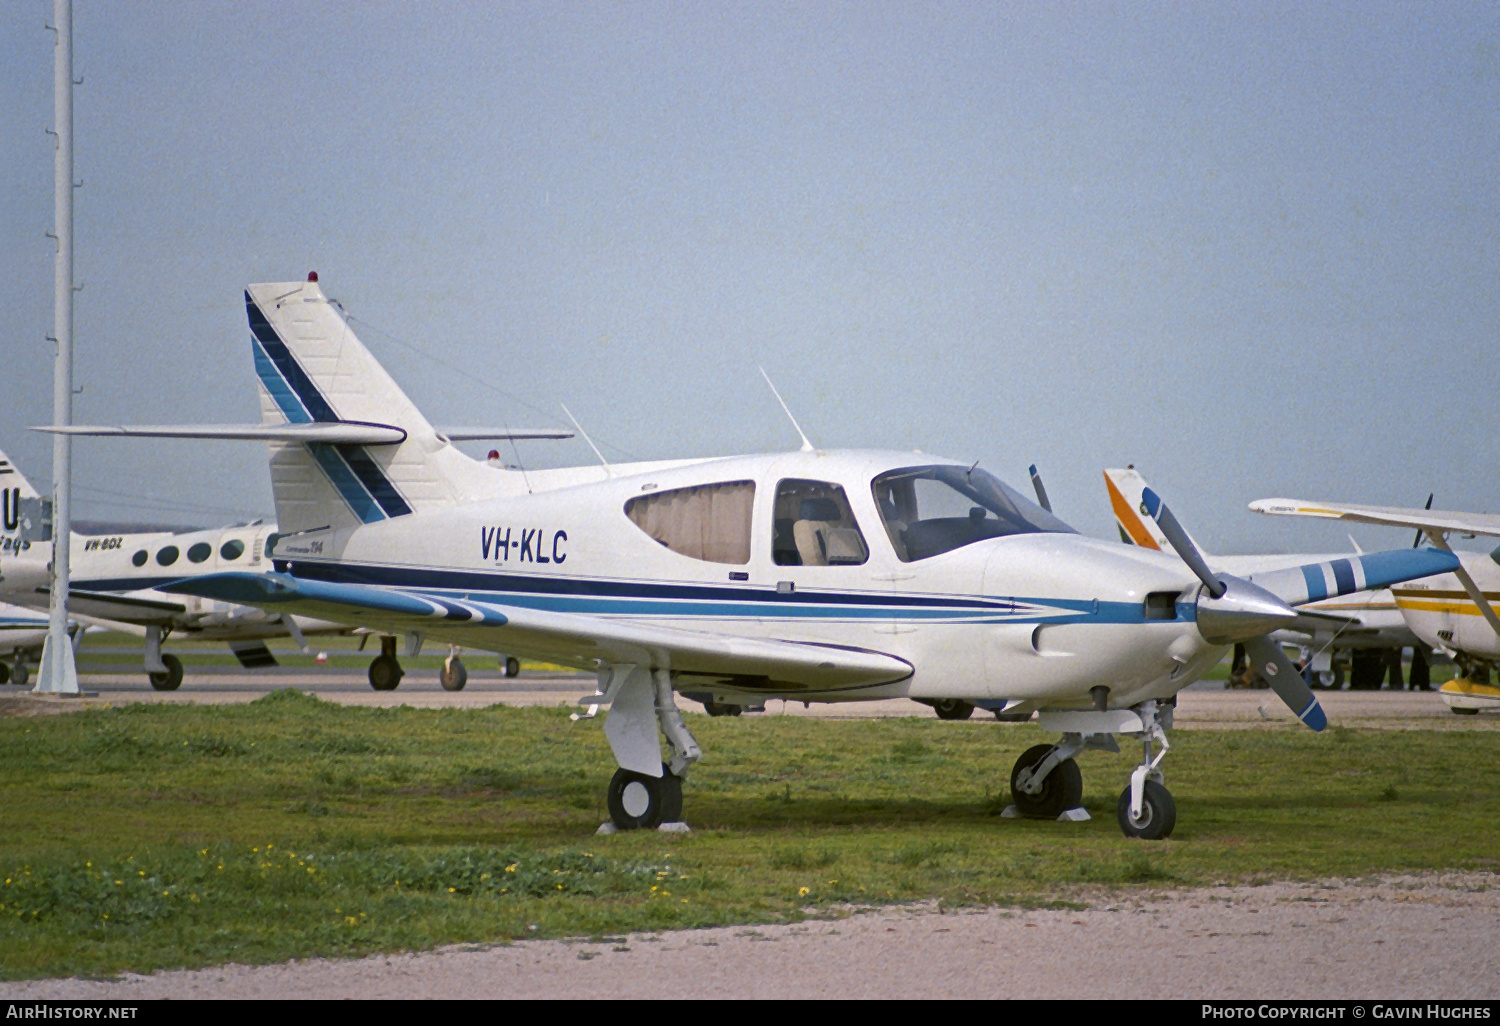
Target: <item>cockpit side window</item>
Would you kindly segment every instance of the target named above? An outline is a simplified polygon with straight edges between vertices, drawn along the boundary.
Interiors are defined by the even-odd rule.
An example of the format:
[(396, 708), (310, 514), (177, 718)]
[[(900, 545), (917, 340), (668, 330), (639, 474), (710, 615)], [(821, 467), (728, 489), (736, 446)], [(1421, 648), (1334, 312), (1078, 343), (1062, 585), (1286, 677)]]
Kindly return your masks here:
[(682, 555), (709, 562), (744, 565), (749, 562), (751, 547), (751, 529), (755, 487), (754, 481), (735, 481), (664, 491), (630, 499), (623, 511), (635, 525), (663, 546)]
[(843, 489), (837, 484), (809, 480), (785, 479), (778, 484), (774, 506), (772, 552), (774, 562), (779, 565), (860, 565), (868, 560), (868, 549)]
[(983, 470), (950, 465), (904, 468), (877, 476), (872, 483), (873, 496), (896, 554), (904, 563), (922, 560), (980, 540), (1024, 533), (1073, 532), (1069, 526), (1026, 499)]

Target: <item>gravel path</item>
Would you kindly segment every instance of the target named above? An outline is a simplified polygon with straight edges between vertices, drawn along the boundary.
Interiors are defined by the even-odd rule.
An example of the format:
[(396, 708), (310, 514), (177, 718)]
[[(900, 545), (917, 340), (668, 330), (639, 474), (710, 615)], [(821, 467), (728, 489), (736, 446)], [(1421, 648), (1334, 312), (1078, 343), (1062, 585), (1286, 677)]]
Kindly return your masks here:
[(941, 913), (929, 906), (857, 913), (842, 918), (775, 927), (736, 927), (572, 941), (537, 941), (340, 961), (318, 960), (260, 967), (236, 966), (124, 976), (115, 981), (67, 980), (0, 984), (0, 999), (329, 998), (1132, 998), (1175, 999), (1500, 999), (1500, 875), (1442, 874), (1415, 877), (1158, 892), (1078, 894), (1083, 911), (987, 909)]

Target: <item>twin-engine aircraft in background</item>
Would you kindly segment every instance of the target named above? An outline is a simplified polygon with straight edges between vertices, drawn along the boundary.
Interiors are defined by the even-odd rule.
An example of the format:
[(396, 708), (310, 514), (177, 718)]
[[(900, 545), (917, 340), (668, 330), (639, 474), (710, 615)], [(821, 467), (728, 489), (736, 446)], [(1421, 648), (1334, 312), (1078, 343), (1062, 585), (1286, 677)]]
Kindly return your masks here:
[(1296, 619), (1295, 604), (1454, 569), (1453, 555), (1428, 549), (1378, 553), (1241, 577), (1210, 570), (1165, 505), (1147, 489), (1142, 498), (1145, 514), (1161, 524), (1177, 555), (1086, 538), (973, 463), (898, 452), (803, 449), (789, 453), (524, 472), (490, 467), (463, 454), (433, 428), (363, 345), (315, 281), (251, 285), (245, 297), (264, 423), (253, 428), (190, 429), (202, 437), (268, 438), (279, 534), (271, 546), (274, 573), (222, 572), (163, 585), (163, 590), (334, 621), (409, 638), (501, 651), (598, 672), (599, 692), (581, 701), (610, 707), (603, 729), (619, 767), (607, 790), (611, 821), (620, 829), (680, 820), (683, 776), (702, 754), (675, 705), (676, 691), (710, 692), (716, 701), (747, 705), (769, 699), (832, 702), (898, 697), (1014, 702), (1060, 738), (1022, 753), (1010, 774), (1015, 806), (1024, 816), (1053, 818), (1080, 805), (1083, 781), (1075, 757), (1086, 749), (1117, 751), (1116, 733), (1141, 739), (1144, 754), (1116, 805), (1126, 835), (1155, 839), (1172, 833), (1177, 811), (1161, 775), (1175, 696), (1238, 642), (1246, 645), (1295, 714), (1315, 730), (1327, 723), (1315, 698), (1269, 634)]
[[(175, 691), (183, 681), (183, 663), (161, 647), (171, 634), (203, 641), (224, 641), (245, 669), (277, 665), (267, 640), (290, 637), (305, 650), (307, 635), (350, 634), (351, 628), (343, 623), (195, 596), (161, 592), (159, 586), (185, 577), (242, 568), (256, 570), (267, 568), (266, 546), (276, 533), (276, 524), (259, 520), (221, 528), (191, 531), (72, 533), (69, 616), (81, 624), (134, 633), (145, 638), (143, 665), (154, 690)], [(0, 541), (0, 651), (9, 649), (14, 657), (3, 678), (24, 685), (29, 675), (28, 662), (38, 662), (48, 623), (45, 613), (40, 614), (40, 636), (36, 635), (37, 610), (46, 610), (50, 598), (51, 524), (38, 495), (22, 473), (0, 451), (0, 487), (5, 504), (4, 532)], [(369, 680), (377, 690), (395, 690), (403, 674), (390, 670), (397, 638), (381, 637), (383, 656), (373, 660)], [(440, 681), (447, 690), (462, 690), (468, 671), (456, 654), (451, 654), (440, 671)], [(517, 659), (501, 656), (507, 677), (519, 672)], [(550, 432), (548, 437), (567, 436), (567, 432)]]
[[(1389, 670), (1393, 687), (1401, 687), (1401, 659), (1403, 647), (1413, 650), (1410, 684), (1423, 690), (1430, 686), (1429, 647), (1408, 626), (1389, 589), (1371, 589), (1308, 602), (1297, 608), (1298, 617), (1275, 635), (1278, 641), (1301, 648), (1307, 661), (1303, 677), (1315, 688), (1339, 690), (1344, 682), (1343, 654), (1348, 653), (1351, 690), (1379, 690)], [(1105, 483), (1121, 538), (1125, 543), (1168, 552), (1172, 546), (1153, 520), (1141, 517), (1139, 509), (1147, 483), (1133, 466), (1104, 470)], [(1215, 556), (1216, 565), (1231, 573), (1245, 574), (1316, 562), (1329, 562), (1342, 558), (1342, 554)], [(1236, 677), (1243, 667), (1244, 651), (1237, 645), (1231, 675)]]
[[(183, 665), (177, 657), (160, 649), (168, 635), (178, 633), (202, 640), (225, 640), (244, 667), (276, 665), (264, 641), (290, 635), (300, 643), (305, 634), (348, 632), (343, 623), (288, 616), (254, 607), (158, 591), (158, 585), (192, 575), (238, 568), (265, 568), (264, 547), (276, 527), (259, 521), (211, 530), (182, 532), (162, 531), (88, 534), (72, 531), (70, 556), (72, 571), (68, 606), (70, 618), (82, 623), (135, 633), (145, 636), (144, 668), (155, 690), (175, 690), (183, 680)], [(40, 525), (41, 500), (23, 474), (0, 453), (0, 461), (10, 472), (2, 478), (6, 508), (27, 508), (29, 516), (6, 517), (0, 561), (0, 599), (31, 610), (45, 610), (50, 600), (51, 524)], [(40, 639), (18, 655), (11, 679), (23, 684), (27, 675), (24, 659), (35, 657)]]
[[(1461, 675), (1439, 687), (1439, 694), (1455, 714), (1474, 714), (1483, 709), (1500, 709), (1500, 690), (1493, 675), (1500, 662), (1500, 620), (1493, 605), (1500, 600), (1500, 547), (1490, 553), (1466, 552), (1454, 554), (1459, 563), (1451, 572), (1429, 579), (1407, 581), (1392, 589), (1393, 597), (1407, 624), (1424, 642), (1453, 656)], [(1449, 534), (1500, 536), (1500, 516), (1495, 515), (1271, 498), (1250, 503), (1250, 510), (1269, 515), (1293, 515), (1417, 529), (1436, 547), (1447, 552)]]

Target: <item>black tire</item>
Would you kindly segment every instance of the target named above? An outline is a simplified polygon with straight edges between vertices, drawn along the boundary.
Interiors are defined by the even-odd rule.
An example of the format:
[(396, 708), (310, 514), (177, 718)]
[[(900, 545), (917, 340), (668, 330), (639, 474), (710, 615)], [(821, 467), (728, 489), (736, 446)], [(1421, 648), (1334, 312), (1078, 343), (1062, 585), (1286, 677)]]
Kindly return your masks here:
[(1011, 723), (1029, 722), (1033, 718), (1034, 712), (1008, 712), (1001, 710), (996, 710), (993, 715), (997, 721)]
[(727, 716), (732, 717), (741, 716), (744, 707), (732, 703), (723, 703), (711, 701), (703, 701), (703, 705), (706, 713), (712, 717), (720, 717)]
[(467, 680), (467, 671), (461, 660), (455, 658), (450, 661), (446, 661), (440, 671), (440, 682), (444, 690), (452, 692), (463, 691)]
[(504, 675), (508, 678), (513, 678), (519, 675), (520, 669), (520, 663), (518, 659), (514, 657), (506, 657), (504, 664)]
[(30, 678), (30, 671), (28, 666), (24, 663), (18, 661), (14, 667), (11, 676), (11, 680), (14, 685), (22, 687), (26, 686)]
[(1477, 715), (1479, 710), (1476, 708), (1450, 707), (1451, 712), (1456, 715)]
[(391, 691), (396, 689), (404, 675), (404, 671), (396, 659), (388, 656), (382, 655), (373, 660), (369, 668), (369, 680), (372, 688), (378, 691)]
[(0, 686), (9, 683), (11, 675), (10, 666), (0, 661)]
[(973, 714), (975, 706), (968, 702), (958, 699), (938, 699), (931, 704), (940, 720), (957, 721), (968, 720)]
[(1081, 772), (1075, 760), (1070, 758), (1062, 761), (1048, 774), (1037, 794), (1026, 794), (1018, 789), (1017, 780), (1022, 770), (1035, 767), (1045, 759), (1055, 746), (1042, 743), (1026, 750), (1014, 765), (1010, 780), (1012, 799), (1018, 811), (1026, 818), (1056, 820), (1064, 811), (1080, 806), (1083, 789)]
[(176, 691), (182, 682), (184, 672), (182, 662), (175, 656), (167, 653), (161, 657), (162, 664), (167, 668), (165, 673), (149, 673), (148, 677), (153, 689), (160, 691)]
[(1122, 830), (1127, 837), (1149, 840), (1165, 839), (1170, 836), (1175, 826), (1175, 802), (1165, 787), (1156, 781), (1147, 779), (1144, 784), (1142, 803), (1142, 812), (1140, 820), (1132, 820), (1130, 813), (1130, 787), (1126, 788), (1122, 793), (1117, 804), (1117, 819)]
[(617, 770), (609, 785), (607, 803), (612, 821), (619, 830), (653, 829), (665, 822), (675, 822), (681, 819), (683, 802), (682, 781), (663, 764), (663, 775), (658, 778), (623, 769)]

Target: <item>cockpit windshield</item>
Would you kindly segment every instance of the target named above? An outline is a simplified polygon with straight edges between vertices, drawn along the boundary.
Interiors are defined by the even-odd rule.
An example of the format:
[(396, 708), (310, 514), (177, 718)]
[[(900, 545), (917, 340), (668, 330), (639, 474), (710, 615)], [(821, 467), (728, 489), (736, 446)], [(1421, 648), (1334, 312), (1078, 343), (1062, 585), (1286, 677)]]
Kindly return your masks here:
[(1028, 533), (1077, 533), (1070, 527), (984, 470), (951, 465), (900, 468), (877, 476), (872, 483), (875, 502), (898, 557), (906, 563), (924, 559), (985, 539)]

